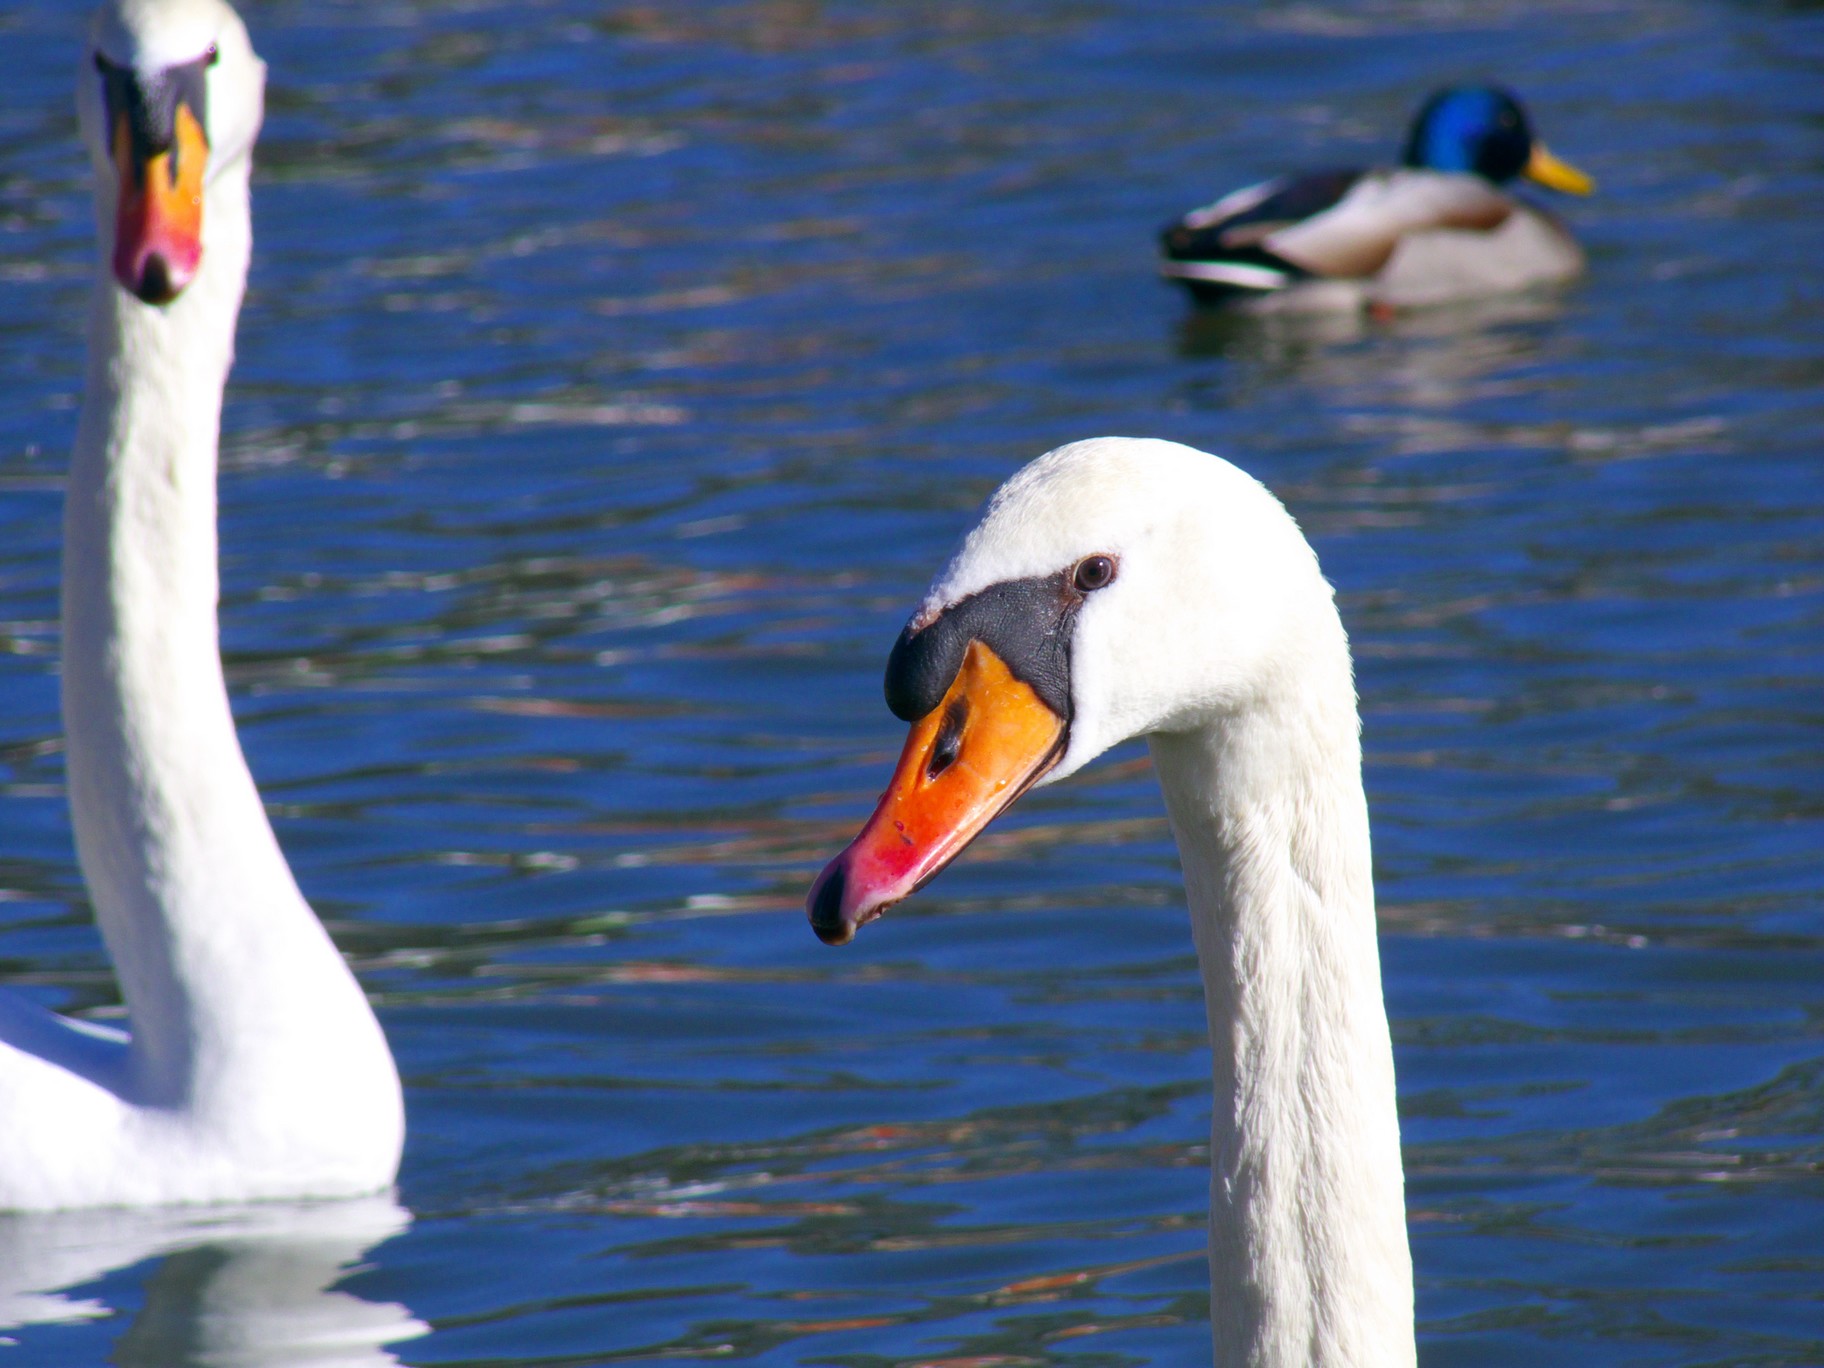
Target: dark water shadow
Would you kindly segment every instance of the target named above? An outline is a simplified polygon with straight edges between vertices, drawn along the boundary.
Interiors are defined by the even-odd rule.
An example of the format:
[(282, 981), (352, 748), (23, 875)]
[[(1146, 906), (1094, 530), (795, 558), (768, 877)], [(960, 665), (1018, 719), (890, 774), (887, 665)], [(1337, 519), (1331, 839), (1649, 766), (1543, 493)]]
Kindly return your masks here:
[(1574, 285), (1511, 293), (1484, 299), (1389, 312), (1350, 308), (1276, 309), (1250, 308), (1244, 303), (1190, 306), (1174, 325), (1175, 351), (1183, 359), (1227, 358), (1288, 364), (1344, 347), (1386, 339), (1412, 343), (1445, 342), (1510, 327), (1556, 322), (1565, 316)]
[(1382, 314), (1353, 309), (1262, 312), (1233, 307), (1203, 307), (1187, 311), (1174, 324), (1173, 347), (1180, 358), (1198, 366), (1181, 380), (1180, 400), (1193, 410), (1232, 410), (1243, 405), (1341, 413), (1349, 432), (1372, 433), (1402, 454), (1473, 445), (1488, 435), (1474, 430), (1473, 423), (1542, 388), (1544, 372), (1575, 360), (1578, 345), (1566, 324), (1574, 308), (1574, 287), (1512, 294), (1475, 302)]

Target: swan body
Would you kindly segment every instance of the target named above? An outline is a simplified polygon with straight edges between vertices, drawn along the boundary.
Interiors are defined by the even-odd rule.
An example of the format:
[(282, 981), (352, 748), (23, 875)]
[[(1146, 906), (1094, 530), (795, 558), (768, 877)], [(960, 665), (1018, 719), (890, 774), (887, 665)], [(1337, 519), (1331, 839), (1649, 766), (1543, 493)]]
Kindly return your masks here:
[(1527, 115), (1511, 92), (1489, 87), (1456, 87), (1435, 92), (1415, 117), (1401, 167), (1330, 170), (1283, 176), (1238, 190), (1177, 220), (1162, 233), (1162, 274), (1183, 284), (1202, 302), (1241, 302), (1256, 311), (1370, 306), (1407, 307), (1460, 301), (1570, 279), (1584, 270), (1584, 253), (1556, 217), (1504, 189), (1517, 177), (1579, 195), (1593, 190), (1591, 179), (1551, 154), (1533, 135)]
[(69, 798), (79, 863), (127, 1005), (130, 1033), (53, 1015), (7, 994), (0, 1005), (0, 1210), (358, 1195), (385, 1189), (395, 1176), (404, 1130), (399, 1082), (387, 1044), (361, 990), (297, 887), (267, 819), (235, 733), (219, 657), (215, 480), (220, 407), (251, 248), (249, 176), (265, 73), (236, 14), (219, 0), (114, 0), (98, 13), (79, 77), (79, 115), (95, 168), (101, 249), (90, 313), (85, 397), (67, 485), (64, 532), (62, 693)]
[(1125, 738), (1147, 737), (1178, 847), (1204, 987), (1213, 1057), (1210, 1246), (1214, 1359), (1219, 1368), (1414, 1364), (1413, 1298), (1390, 1035), (1382, 998), (1357, 711), (1346, 635), (1315, 556), (1289, 514), (1263, 486), (1222, 459), (1165, 441), (1108, 438), (1068, 445), (1030, 464), (1004, 485), (915, 613), (888, 661), (888, 703), (914, 726), (889, 788), (862, 833), (820, 876), (808, 900), (813, 929), (837, 945), (934, 875), (1025, 789), (1066, 776)]

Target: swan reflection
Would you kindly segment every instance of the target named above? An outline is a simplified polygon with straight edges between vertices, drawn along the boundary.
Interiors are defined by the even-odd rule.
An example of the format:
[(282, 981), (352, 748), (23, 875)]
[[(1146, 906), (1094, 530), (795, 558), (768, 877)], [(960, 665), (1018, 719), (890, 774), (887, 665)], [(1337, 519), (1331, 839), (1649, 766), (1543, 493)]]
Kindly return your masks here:
[(333, 1287), (368, 1250), (406, 1228), (411, 1215), (388, 1197), (347, 1202), (151, 1210), (122, 1209), (0, 1215), (0, 1336), (17, 1341), (27, 1327), (109, 1317), (116, 1310), (84, 1289), (110, 1272), (157, 1259), (143, 1286), (144, 1304), (115, 1344), (109, 1361), (124, 1368), (289, 1368), (293, 1365), (377, 1368), (399, 1362), (384, 1346), (425, 1333), (428, 1327), (396, 1303), (368, 1301)]

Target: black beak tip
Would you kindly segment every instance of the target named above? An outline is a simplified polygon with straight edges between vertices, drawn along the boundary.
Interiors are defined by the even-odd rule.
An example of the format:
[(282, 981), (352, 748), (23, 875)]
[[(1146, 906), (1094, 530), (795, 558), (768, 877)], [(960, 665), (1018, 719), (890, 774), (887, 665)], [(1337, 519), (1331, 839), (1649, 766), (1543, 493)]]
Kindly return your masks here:
[(175, 296), (168, 265), (162, 256), (153, 252), (146, 258), (140, 278), (134, 292), (139, 299), (148, 304), (162, 304), (170, 302)]
[(841, 862), (837, 860), (828, 865), (814, 885), (807, 900), (807, 908), (813, 931), (823, 943), (833, 946), (845, 945), (854, 938), (854, 928), (843, 919), (842, 907), (846, 885), (846, 875)]

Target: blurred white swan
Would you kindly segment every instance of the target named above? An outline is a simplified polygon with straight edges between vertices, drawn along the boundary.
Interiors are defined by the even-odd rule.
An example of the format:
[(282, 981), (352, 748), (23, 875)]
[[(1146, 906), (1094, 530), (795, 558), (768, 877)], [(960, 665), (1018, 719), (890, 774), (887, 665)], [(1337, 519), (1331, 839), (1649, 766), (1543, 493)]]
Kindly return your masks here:
[(0, 1210), (357, 1195), (385, 1190), (395, 1176), (404, 1130), (399, 1082), (385, 1039), (359, 987), (293, 881), (237, 742), (218, 653), (215, 477), (220, 408), (251, 246), (249, 168), (262, 113), (264, 71), (237, 16), (220, 0), (111, 0), (97, 13), (79, 74), (79, 114), (95, 172), (101, 248), (90, 312), (86, 393), (67, 486), (63, 567), (63, 698), (69, 794), (77, 851), (99, 926), (120, 978), (131, 1034), (56, 1016), (0, 993)]

